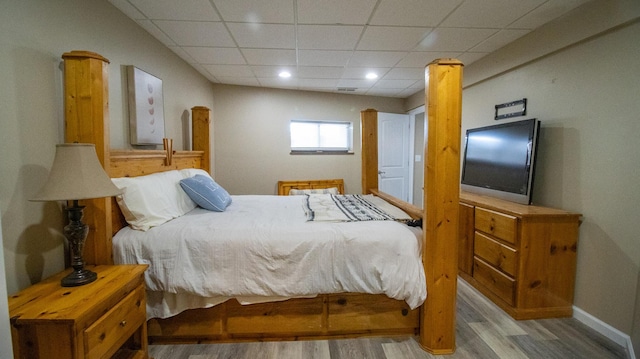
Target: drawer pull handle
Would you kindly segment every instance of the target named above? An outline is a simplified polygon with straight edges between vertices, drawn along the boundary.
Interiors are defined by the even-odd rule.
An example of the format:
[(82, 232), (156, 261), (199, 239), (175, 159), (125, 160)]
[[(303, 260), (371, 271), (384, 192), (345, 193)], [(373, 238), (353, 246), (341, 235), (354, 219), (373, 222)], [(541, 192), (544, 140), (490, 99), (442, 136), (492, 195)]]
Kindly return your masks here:
[(120, 326), (123, 327), (125, 327), (127, 323), (126, 320), (124, 320), (120, 322)]

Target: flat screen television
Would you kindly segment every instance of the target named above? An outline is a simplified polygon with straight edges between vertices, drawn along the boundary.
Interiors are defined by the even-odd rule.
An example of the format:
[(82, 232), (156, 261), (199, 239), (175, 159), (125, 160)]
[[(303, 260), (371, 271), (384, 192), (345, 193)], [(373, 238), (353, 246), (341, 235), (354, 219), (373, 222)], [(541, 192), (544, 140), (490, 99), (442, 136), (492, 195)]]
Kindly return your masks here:
[(461, 174), (461, 189), (467, 191), (499, 198), (514, 202), (525, 204), (530, 204), (533, 185), (537, 146), (540, 123), (537, 119), (529, 119), (466, 130), (465, 149)]

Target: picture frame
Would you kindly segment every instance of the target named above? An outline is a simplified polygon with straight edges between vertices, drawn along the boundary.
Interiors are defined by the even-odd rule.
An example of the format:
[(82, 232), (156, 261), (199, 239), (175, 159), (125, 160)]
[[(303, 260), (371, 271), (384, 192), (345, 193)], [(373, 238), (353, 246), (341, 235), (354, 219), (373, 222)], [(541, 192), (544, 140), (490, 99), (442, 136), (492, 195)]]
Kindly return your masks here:
[(164, 126), (163, 92), (161, 79), (134, 66), (126, 66), (127, 70), (127, 80), (129, 112), (130, 132), (130, 143), (133, 145), (162, 145), (165, 131)]

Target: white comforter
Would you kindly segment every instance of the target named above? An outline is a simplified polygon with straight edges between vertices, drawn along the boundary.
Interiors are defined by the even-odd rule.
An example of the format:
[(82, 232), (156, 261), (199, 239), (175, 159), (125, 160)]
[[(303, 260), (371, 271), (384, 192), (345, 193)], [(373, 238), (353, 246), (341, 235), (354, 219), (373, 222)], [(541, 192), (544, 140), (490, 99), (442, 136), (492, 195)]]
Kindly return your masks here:
[(412, 308), (418, 307), (426, 299), (426, 284), (421, 258), (421, 237), (405, 224), (392, 221), (374, 221), (341, 223), (307, 222), (303, 206), (304, 196), (248, 196), (235, 196), (225, 212), (213, 212), (197, 208), (187, 214), (145, 232), (124, 228), (113, 238), (114, 260), (117, 264), (134, 263), (151, 265), (145, 274), (148, 293), (149, 317), (167, 317), (189, 308), (214, 305), (231, 298), (237, 298), (242, 303), (310, 296), (326, 293), (354, 292), (380, 294), (404, 301)]

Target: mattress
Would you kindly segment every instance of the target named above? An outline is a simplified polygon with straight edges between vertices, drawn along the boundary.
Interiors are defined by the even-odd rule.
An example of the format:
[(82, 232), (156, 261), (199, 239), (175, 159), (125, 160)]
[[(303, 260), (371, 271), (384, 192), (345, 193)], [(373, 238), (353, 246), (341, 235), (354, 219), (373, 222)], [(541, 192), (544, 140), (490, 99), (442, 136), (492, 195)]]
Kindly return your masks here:
[(122, 229), (113, 238), (114, 263), (119, 264), (148, 264), (149, 268), (145, 274), (149, 317), (165, 318), (191, 308), (213, 306), (234, 297), (243, 304), (344, 292), (384, 294), (391, 298), (405, 301), (412, 308), (418, 307), (426, 299), (426, 282), (421, 258), (422, 234), (414, 228), (393, 220), (342, 222), (308, 221), (305, 211), (305, 196), (287, 196), (243, 195), (232, 197), (232, 202), (224, 212), (213, 212), (198, 208), (182, 216), (147, 231), (134, 230), (128, 227)]

